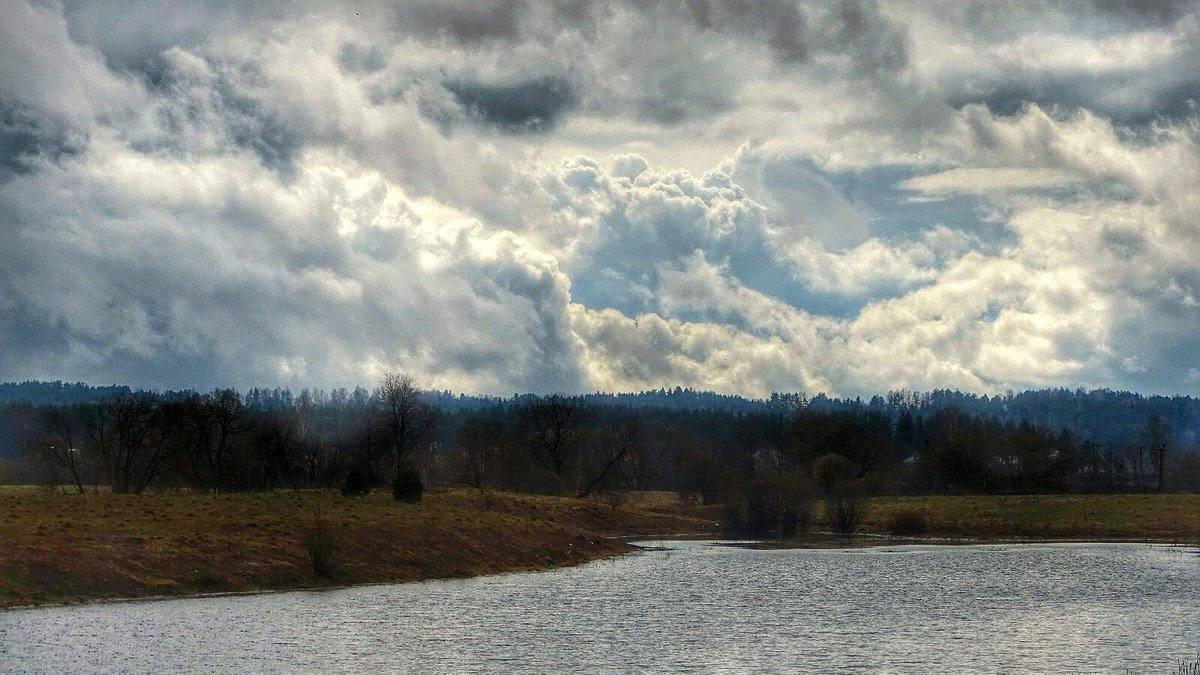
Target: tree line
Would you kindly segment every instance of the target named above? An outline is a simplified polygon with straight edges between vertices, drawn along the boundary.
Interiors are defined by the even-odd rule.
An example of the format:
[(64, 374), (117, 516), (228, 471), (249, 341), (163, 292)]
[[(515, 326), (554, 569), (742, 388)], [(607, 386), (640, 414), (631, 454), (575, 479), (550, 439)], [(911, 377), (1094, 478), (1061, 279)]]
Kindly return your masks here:
[(794, 527), (804, 516), (802, 505), (816, 496), (843, 499), (852, 508), (856, 495), (914, 493), (979, 493), (1120, 492), (1200, 489), (1200, 454), (1179, 443), (1170, 422), (1155, 414), (1145, 418), (1131, 443), (1103, 443), (1064, 428), (971, 413), (961, 407), (879, 406), (837, 408), (798, 396), (777, 400), (772, 408), (746, 411), (614, 405), (586, 397), (528, 395), (447, 410), (436, 405), (439, 393), (420, 391), (411, 378), (391, 372), (372, 390), (303, 391), (295, 397), (277, 390), (148, 393), (127, 391), (61, 404), (11, 403), (2, 409), (9, 442), (18, 444), (23, 452), (0, 469), (0, 479), (56, 485), (79, 493), (101, 484), (118, 493), (137, 493), (164, 486), (215, 492), (336, 487), (350, 494), (388, 487), (396, 499), (417, 501), (426, 486), (456, 485), (585, 496), (629, 490), (674, 490), (700, 502), (734, 504), (731, 518), (745, 521), (746, 529)]
[[(588, 406), (608, 406), (736, 413), (786, 414), (800, 406), (813, 411), (844, 412), (882, 411), (895, 423), (903, 411), (924, 419), (944, 408), (956, 408), (972, 416), (1069, 430), (1074, 436), (1115, 448), (1140, 442), (1144, 425), (1150, 417), (1158, 416), (1172, 428), (1172, 442), (1181, 447), (1200, 446), (1200, 399), (1187, 396), (1146, 396), (1128, 391), (1069, 389), (1047, 389), (989, 395), (941, 389), (923, 392), (899, 389), (865, 399), (830, 397), (822, 393), (809, 398), (803, 393), (778, 393), (759, 399), (679, 387), (626, 393), (590, 393), (575, 398)], [(0, 413), (10, 404), (29, 403), (36, 405), (94, 402), (117, 395), (136, 393), (125, 385), (91, 386), (80, 383), (26, 381), (18, 383), (0, 383)], [(319, 406), (369, 398), (372, 392), (367, 389), (304, 390), (297, 395), (285, 388), (252, 388), (242, 394), (249, 408), (291, 408), (300, 397), (307, 397)], [(443, 413), (459, 414), (497, 406), (519, 405), (535, 397), (530, 394), (516, 394), (509, 398), (458, 394), (448, 391), (424, 391), (424, 400)], [(4, 418), (0, 416), (0, 457), (19, 454), (20, 447), (10, 441)], [(190, 391), (156, 392), (156, 398), (177, 400), (194, 394)]]

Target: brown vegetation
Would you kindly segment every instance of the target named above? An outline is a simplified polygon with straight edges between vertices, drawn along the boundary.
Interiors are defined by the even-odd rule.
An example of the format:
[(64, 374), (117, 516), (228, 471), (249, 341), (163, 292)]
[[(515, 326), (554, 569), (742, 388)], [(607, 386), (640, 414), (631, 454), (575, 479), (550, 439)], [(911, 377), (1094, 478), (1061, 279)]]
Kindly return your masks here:
[(928, 537), (979, 539), (1050, 539), (1200, 542), (1200, 494), (1139, 494), (1107, 495), (1036, 495), (1032, 496), (986, 495), (879, 497), (874, 500), (871, 511), (864, 521), (864, 529), (869, 532), (885, 533), (891, 530), (894, 519), (900, 514), (917, 512), (925, 517)]
[[(332, 489), (223, 495), (177, 492), (136, 495), (106, 494), (65, 495), (32, 488), (2, 488), (0, 500), (0, 607), (95, 599), (283, 589), (468, 576), (573, 565), (631, 550), (619, 537), (640, 535), (656, 538), (687, 534), (715, 534), (721, 506), (682, 505), (673, 493), (636, 493), (585, 499), (469, 489), (433, 489), (420, 504), (398, 504), (382, 489), (363, 497), (344, 497)], [(895, 532), (897, 523), (919, 514), (925, 537), (963, 540), (1022, 539), (1145, 540), (1200, 542), (1200, 495), (1053, 495), (1045, 496), (940, 496), (875, 498), (861, 530), (870, 535)], [(821, 535), (808, 535), (805, 545), (823, 545)]]
[[(0, 607), (94, 599), (248, 591), (467, 576), (572, 565), (625, 552), (631, 549), (615, 535), (664, 535), (709, 531), (715, 526), (702, 509), (679, 506), (672, 494), (639, 495), (616, 508), (606, 501), (460, 489), (430, 491), (419, 505), (397, 504), (382, 490), (361, 498), (345, 498), (333, 490), (220, 495), (184, 493), (129, 495), (109, 494), (61, 495), (33, 489), (4, 488), (0, 498)], [(326, 579), (315, 572), (309, 549), (318, 520), (332, 539)]]

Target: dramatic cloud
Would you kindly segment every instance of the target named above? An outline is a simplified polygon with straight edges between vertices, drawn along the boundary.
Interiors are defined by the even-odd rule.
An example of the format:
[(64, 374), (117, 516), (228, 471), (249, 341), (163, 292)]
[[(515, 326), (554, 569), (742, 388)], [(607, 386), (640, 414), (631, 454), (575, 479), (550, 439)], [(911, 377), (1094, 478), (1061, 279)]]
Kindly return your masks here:
[(0, 379), (76, 379), (160, 387), (367, 385), (389, 368), (413, 372), (425, 386), (488, 393), (641, 389), (679, 385), (760, 395), (777, 389), (865, 395), (899, 387), (992, 391), (1033, 386), (1099, 386), (1190, 393), (1200, 382), (1200, 76), (1200, 2), (1166, 2), (715, 1), (593, 2), (109, 2), (3, 0), (0, 57)]
[(480, 83), (458, 82), (447, 83), (446, 87), (457, 99), (459, 103), (467, 108), (483, 122), (493, 124), (505, 130), (543, 130), (554, 124), (558, 117), (574, 104), (569, 82), (552, 78), (544, 78), (507, 85), (489, 85)]

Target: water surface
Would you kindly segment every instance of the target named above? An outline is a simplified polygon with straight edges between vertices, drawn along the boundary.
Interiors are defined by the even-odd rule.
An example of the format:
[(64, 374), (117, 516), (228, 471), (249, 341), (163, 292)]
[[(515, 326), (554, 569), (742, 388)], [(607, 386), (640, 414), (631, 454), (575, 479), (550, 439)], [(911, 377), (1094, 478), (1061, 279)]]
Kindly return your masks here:
[(711, 545), (707, 542), (670, 542), (673, 550), (646, 552), (557, 571), (328, 591), (95, 605), (0, 612), (0, 672), (321, 672), (325, 671), (498, 672), (746, 672), (908, 673), (953, 672), (1014, 673), (1167, 672), (1200, 649), (1200, 556), (1196, 549), (1140, 544), (1058, 544), (966, 546), (908, 546), (839, 550), (754, 550)]

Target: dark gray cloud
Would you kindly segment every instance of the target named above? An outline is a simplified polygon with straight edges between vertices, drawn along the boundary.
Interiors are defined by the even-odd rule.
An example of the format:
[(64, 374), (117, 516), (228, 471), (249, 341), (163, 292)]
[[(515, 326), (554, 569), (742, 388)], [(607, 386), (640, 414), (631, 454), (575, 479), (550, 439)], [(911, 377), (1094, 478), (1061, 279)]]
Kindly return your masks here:
[[(762, 67), (757, 61), (741, 61), (765, 52), (773, 63), (784, 68), (813, 67), (820, 78), (879, 78), (904, 70), (909, 60), (905, 29), (887, 17), (874, 0), (843, 0), (833, 5), (782, 0), (660, 0), (653, 2), (602, 3), (586, 1), (531, 5), (519, 2), (479, 5), (472, 3), (408, 3), (397, 6), (397, 31), (406, 38), (433, 45), (448, 39), (492, 56), (488, 60), (449, 74), (450, 88), (462, 101), (478, 107), (483, 117), (511, 129), (570, 110), (610, 115), (617, 112), (659, 125), (676, 126), (694, 119), (707, 119), (734, 109), (743, 78), (741, 69)], [(342, 53), (344, 63), (359, 69), (359, 47)], [(529, 67), (571, 74), (530, 79)], [(544, 58), (531, 62), (529, 53), (540, 53)]]
[(1169, 27), (1198, 9), (1197, 0), (1023, 0), (1012, 2), (994, 2), (990, 0), (939, 0), (932, 6), (930, 0), (921, 3), (923, 8), (938, 13), (940, 17), (958, 23), (961, 30), (980, 38), (1008, 38), (1039, 31), (1062, 31), (1066, 33), (1097, 36), (1134, 29)]
[[(1200, 104), (1200, 74), (1189, 68), (1171, 68), (1149, 75), (1143, 72), (1109, 73), (1042, 73), (1036, 72), (1012, 73), (997, 81), (969, 83), (967, 90), (948, 91), (947, 103), (956, 108), (980, 102), (998, 115), (1015, 115), (1030, 103), (1065, 116), (1081, 109), (1093, 111), (1123, 125), (1142, 127), (1163, 121), (1179, 122), (1195, 115)], [(1199, 51), (1191, 56), (1200, 58)]]
[[(0, 350), (0, 373), (13, 374), (41, 371), (51, 372), (55, 361), (62, 362), (71, 350), (70, 332), (65, 319), (53, 317), (48, 309), (37, 304), (26, 303), (23, 299), (13, 297), (10, 290), (0, 301), (0, 339), (7, 348)], [(116, 381), (117, 374), (110, 372), (101, 364), (93, 364), (88, 368), (80, 368), (79, 379), (88, 378), (92, 381)], [(174, 364), (163, 361), (159, 367), (173, 368)]]
[(225, 112), (225, 118), (230, 138), (234, 144), (252, 150), (266, 166), (289, 178), (294, 174), (296, 157), (306, 144), (302, 133), (269, 109), (260, 101), (252, 97), (239, 94), (226, 87), (219, 87)]
[(840, 0), (835, 3), (804, 3), (793, 0), (683, 0), (679, 2), (664, 0), (657, 4), (675, 11), (704, 30), (766, 44), (777, 58), (784, 63), (800, 64), (819, 57), (834, 54), (849, 55), (855, 70), (862, 72), (893, 71), (907, 64), (906, 38), (903, 30), (884, 15), (875, 0)]
[[(1130, 20), (1144, 25), (1163, 26), (1172, 24), (1187, 14), (1195, 12), (1200, 6), (1195, 0), (1090, 0), (1090, 3), (1084, 3), (1085, 7), (1089, 4), (1096, 9), (1124, 20)], [(1082, 9), (1081, 13), (1086, 14), (1086, 9)]]
[(154, 61), (159, 54), (173, 47), (191, 48), (203, 45), (214, 37), (252, 30), (261, 23), (283, 20), (304, 7), (304, 3), (281, 0), (259, 3), (242, 3), (225, 0), (150, 0), (136, 2), (120, 1), (96, 3), (85, 0), (64, 0), (62, 4), (64, 18), (70, 37), (78, 43), (98, 50), (110, 68), (139, 72), (155, 66)]
[(848, 54), (852, 64), (851, 71), (877, 76), (893, 74), (908, 65), (908, 39), (904, 29), (887, 18), (880, 10), (879, 3), (872, 0), (841, 0), (824, 25), (820, 27), (823, 38), (822, 45), (828, 52)]
[(529, 3), (525, 0), (498, 0), (494, 2), (476, 2), (472, 0), (418, 0), (397, 4), (394, 11), (398, 29), (404, 32), (449, 38), (459, 42), (468, 43), (492, 40), (514, 40), (520, 36), (522, 23), (529, 10)]
[(484, 123), (508, 131), (545, 131), (554, 126), (562, 115), (576, 105), (577, 100), (570, 82), (563, 78), (553, 77), (544, 77), (510, 84), (490, 84), (479, 82), (453, 81), (446, 83), (446, 87), (469, 112), (472, 116)]
[(1101, 0), (1055, 3), (1030, 0), (1021, 4), (967, 3), (962, 7), (946, 8), (975, 37), (968, 43), (979, 52), (956, 67), (942, 70), (934, 87), (941, 99), (956, 108), (980, 102), (1001, 115), (1015, 115), (1030, 103), (1063, 117), (1085, 109), (1133, 129), (1136, 134), (1161, 122), (1178, 123), (1195, 115), (1200, 85), (1194, 64), (1200, 59), (1200, 2), (1143, 2)]
[(34, 171), (40, 163), (57, 161), (64, 156), (77, 155), (85, 150), (86, 138), (84, 134), (71, 128), (65, 121), (56, 120), (54, 115), (19, 103), (0, 101), (0, 181)]
[(810, 53), (808, 20), (798, 2), (786, 0), (738, 0), (731, 2), (719, 0), (685, 0), (682, 4), (687, 16), (702, 28), (716, 32), (737, 33), (763, 40), (784, 60), (796, 62), (806, 60)]
[[(138, 74), (158, 100), (153, 120), (161, 133), (141, 137), (132, 144), (147, 152), (171, 150), (185, 155), (223, 150), (223, 144), (253, 152), (265, 166), (288, 178), (294, 175), (296, 158), (307, 142), (301, 129), (271, 108), (240, 82), (248, 77), (229, 64), (215, 63), (202, 57), (174, 48), (149, 59)], [(197, 147), (196, 138), (210, 137), (206, 147)]]

